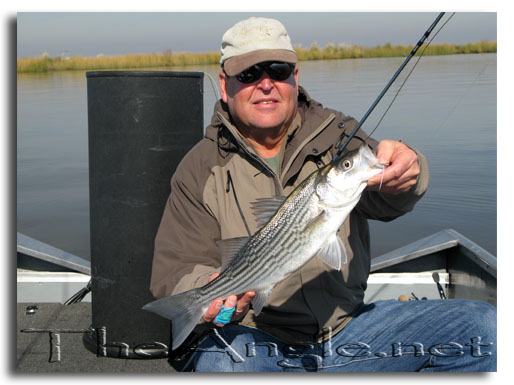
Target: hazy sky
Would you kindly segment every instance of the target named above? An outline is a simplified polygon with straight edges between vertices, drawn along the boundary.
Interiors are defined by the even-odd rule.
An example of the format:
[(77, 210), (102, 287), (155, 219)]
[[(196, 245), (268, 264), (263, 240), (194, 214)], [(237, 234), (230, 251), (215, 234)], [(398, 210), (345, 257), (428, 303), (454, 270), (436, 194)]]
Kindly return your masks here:
[[(251, 16), (277, 17), (286, 27), (294, 44), (308, 47), (315, 42), (321, 47), (329, 43), (344, 43), (371, 46), (388, 43), (397, 44), (414, 44), (437, 16), (437, 12), (268, 12), (166, 12), (162, 13), (150, 12), (19, 12), (17, 16), (17, 57), (36, 57), (46, 51), (52, 57), (59, 56), (64, 53), (70, 56), (87, 56), (163, 52), (167, 49), (180, 52), (202, 52), (218, 50), (223, 33), (238, 21)], [(458, 12), (441, 31), (433, 42), (465, 43), (486, 40), (497, 40), (497, 14), (493, 12)]]

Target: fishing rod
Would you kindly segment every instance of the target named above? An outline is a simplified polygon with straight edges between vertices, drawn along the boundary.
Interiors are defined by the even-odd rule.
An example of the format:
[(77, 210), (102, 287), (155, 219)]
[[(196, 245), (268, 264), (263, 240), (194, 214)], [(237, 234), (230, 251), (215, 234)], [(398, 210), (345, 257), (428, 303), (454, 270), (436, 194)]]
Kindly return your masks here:
[(345, 141), (341, 146), (341, 142), (345, 134), (344, 131), (341, 135), (336, 144), (337, 151), (332, 160), (334, 160), (341, 156), (342, 153), (348, 144), (355, 135), (388, 90), (408, 63), (418, 50), (424, 43), (430, 34), (439, 22), (443, 16), (444, 16), (445, 12), (441, 12), (430, 26), (425, 32), (421, 38), (415, 46), (402, 64), (370, 107), (366, 112), (360, 121)]

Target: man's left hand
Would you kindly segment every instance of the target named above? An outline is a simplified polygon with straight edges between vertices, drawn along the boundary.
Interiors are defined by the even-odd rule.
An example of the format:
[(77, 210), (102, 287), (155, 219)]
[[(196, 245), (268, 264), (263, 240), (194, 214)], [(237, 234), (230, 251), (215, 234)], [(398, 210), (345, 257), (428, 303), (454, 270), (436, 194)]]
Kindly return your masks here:
[(410, 148), (400, 141), (384, 140), (378, 144), (377, 151), (377, 157), (380, 164), (388, 164), (383, 174), (379, 173), (368, 180), (368, 189), (375, 191), (382, 191), (393, 194), (400, 194), (409, 191), (416, 183), (420, 171), (417, 154)]
[[(216, 317), (220, 311), (222, 304), (227, 308), (237, 307), (231, 318), (231, 322), (241, 320), (245, 316), (249, 309), (251, 302), (256, 295), (255, 291), (251, 290), (243, 294), (237, 295), (229, 295), (224, 302), (222, 298), (218, 298), (212, 301), (203, 317), (202, 317), (205, 322), (212, 322), (221, 327), (225, 325), (215, 323)], [(209, 282), (216, 278), (221, 273), (215, 272), (210, 277)]]

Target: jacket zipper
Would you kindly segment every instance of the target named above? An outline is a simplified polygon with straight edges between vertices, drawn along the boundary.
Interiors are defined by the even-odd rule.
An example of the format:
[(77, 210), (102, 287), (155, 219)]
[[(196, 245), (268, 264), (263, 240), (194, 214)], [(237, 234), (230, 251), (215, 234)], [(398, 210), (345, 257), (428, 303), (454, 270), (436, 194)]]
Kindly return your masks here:
[(279, 190), (281, 196), (283, 192), (280, 182), (279, 178), (273, 170), (264, 162), (261, 159), (258, 155), (249, 150), (245, 144), (239, 139), (239, 134), (233, 131), (233, 127), (231, 123), (222, 115), (218, 111), (217, 114), (218, 116), (223, 123), (229, 130), (240, 145), (244, 152), (261, 166), (265, 169), (270, 172), (273, 177), (274, 182), (275, 186), (275, 190)]
[[(238, 133), (234, 132), (232, 124), (221, 114), (217, 112), (218, 117), (229, 130), (239, 143), (244, 152), (254, 160), (261, 166), (270, 172), (273, 177), (275, 189), (278, 193), (277, 195), (283, 195), (282, 180), (258, 155), (249, 150), (245, 144), (241, 142)], [(282, 177), (286, 175), (288, 170), (302, 149), (306, 146), (308, 142), (326, 128), (335, 118), (336, 114), (331, 113), (325, 121), (321, 123), (319, 127), (310, 134), (297, 148), (290, 158), (286, 166), (281, 173)]]
[(227, 178), (226, 193), (229, 193), (231, 186), (237, 208), (242, 219), (247, 232), (250, 237), (252, 235), (249, 227), (242, 210), (238, 199), (230, 172), (230, 170), (227, 170)]
[(311, 140), (327, 127), (335, 118), (335, 113), (331, 113), (327, 119), (315, 130), (299, 145), (295, 151), (291, 156), (288, 162), (281, 175), (284, 176), (287, 174), (288, 169), (289, 169), (300, 152), (307, 144)]

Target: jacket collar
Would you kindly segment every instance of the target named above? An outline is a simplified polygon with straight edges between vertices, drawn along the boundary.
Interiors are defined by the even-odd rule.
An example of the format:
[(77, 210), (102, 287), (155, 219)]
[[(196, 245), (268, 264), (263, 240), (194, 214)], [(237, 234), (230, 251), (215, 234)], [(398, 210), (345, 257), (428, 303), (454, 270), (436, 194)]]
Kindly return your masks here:
[[(331, 132), (325, 129), (336, 119), (334, 111), (326, 109), (318, 102), (311, 98), (305, 90), (300, 85), (298, 100), (298, 115), (295, 119), (296, 124), (289, 129), (286, 140), (283, 157), (285, 164), (283, 177), (285, 181), (299, 170), (305, 159), (308, 155), (318, 156), (331, 148), (340, 132)], [(253, 148), (241, 135), (232, 122), (227, 104), (219, 99), (215, 106), (211, 123), (206, 130), (205, 137), (217, 143), (220, 150), (227, 155), (231, 152), (243, 151), (255, 158), (259, 158)], [(301, 122), (299, 128), (297, 122)]]

